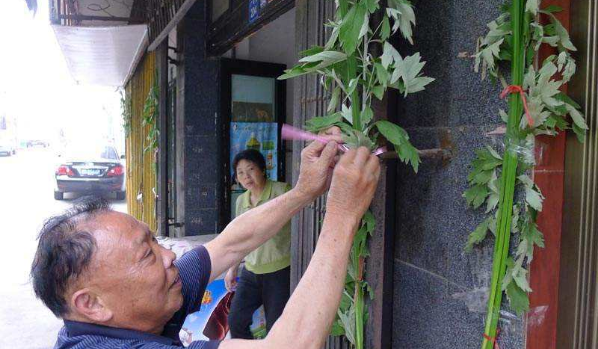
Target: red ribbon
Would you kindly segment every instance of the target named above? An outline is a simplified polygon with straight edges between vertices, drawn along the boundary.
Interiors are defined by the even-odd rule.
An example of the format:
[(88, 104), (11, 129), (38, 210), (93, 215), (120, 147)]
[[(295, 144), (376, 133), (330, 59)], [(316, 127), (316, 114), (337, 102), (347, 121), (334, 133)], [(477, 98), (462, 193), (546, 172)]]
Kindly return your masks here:
[(493, 337), (490, 336), (485, 333), (483, 335), (484, 339), (485, 339), (493, 343), (493, 348), (496, 349), (500, 349), (500, 348), (497, 342), (498, 335), (500, 334), (500, 329), (497, 329), (496, 335), (497, 336)]
[(500, 97), (504, 99), (508, 94), (515, 93), (519, 93), (521, 97), (529, 126), (533, 126), (533, 122), (534, 123), (528, 108), (527, 102), (524, 91), (522, 87), (518, 85), (508, 85), (502, 92), (500, 96)]

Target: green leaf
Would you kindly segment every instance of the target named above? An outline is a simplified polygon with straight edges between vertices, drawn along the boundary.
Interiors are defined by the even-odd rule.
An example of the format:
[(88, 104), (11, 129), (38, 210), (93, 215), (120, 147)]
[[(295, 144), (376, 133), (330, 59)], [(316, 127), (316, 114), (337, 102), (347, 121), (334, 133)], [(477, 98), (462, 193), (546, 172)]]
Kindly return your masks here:
[(373, 118), (373, 111), (369, 106), (365, 106), (367, 107), (363, 110), (361, 117), (361, 120), (364, 125), (367, 125)]
[(350, 80), (347, 91), (347, 95), (351, 95), (356, 89), (357, 88), (359, 83), (359, 79), (357, 78), (355, 78)]
[(389, 65), (393, 63), (393, 61), (397, 62), (398, 61), (402, 61), (402, 58), (398, 51), (395, 49), (393, 45), (388, 42), (385, 42), (383, 48), (383, 53), (381, 57), (381, 62), (384, 69), (388, 69)]
[(419, 75), (426, 62), (421, 62), (421, 57), (419, 53), (415, 53), (414, 55), (405, 57), (403, 60), (397, 61), (395, 59), (395, 70), (390, 81), (391, 85), (396, 82), (398, 78), (402, 79), (404, 86), (404, 95), (424, 90), (425, 86), (435, 80), (433, 78), (425, 77), (420, 77)]
[(335, 113), (330, 115), (321, 117), (315, 117), (310, 119), (306, 121), (306, 125), (305, 129), (311, 132), (318, 132), (322, 130), (338, 124), (342, 122), (342, 117), (339, 113)]
[(380, 38), (382, 41), (386, 41), (390, 36), (391, 32), (390, 23), (388, 17), (384, 16), (381, 28), (380, 37)]
[(588, 130), (588, 127), (582, 114), (573, 106), (569, 104), (565, 104), (565, 106), (574, 123), (579, 129), (584, 130)]
[(499, 111), (499, 115), (500, 115), (502, 121), (506, 123), (508, 122), (508, 115), (504, 110), (500, 109)]
[(302, 63), (306, 63), (319, 62), (316, 69), (321, 69), (336, 63), (342, 61), (346, 60), (347, 56), (345, 53), (334, 51), (324, 51), (314, 55), (305, 57), (298, 61)]
[(412, 44), (413, 44), (413, 40), (412, 35), (413, 35), (412, 28), (415, 24), (416, 20), (415, 15), (412, 4), (406, 0), (389, 0), (388, 5), (394, 8), (398, 11), (399, 15), (395, 19), (395, 27), (399, 26), (397, 27), (400, 29), (402, 36)]
[(366, 19), (367, 11), (365, 2), (361, 1), (356, 4), (357, 5), (352, 6), (346, 16), (342, 20), (339, 33), (339, 38), (346, 54), (350, 55), (354, 53), (358, 45), (361, 30)]
[(373, 214), (369, 209), (364, 215), (362, 219), (362, 220), (366, 227), (366, 230), (371, 234), (375, 231), (376, 220)]
[(393, 144), (401, 161), (405, 163), (410, 163), (416, 173), (417, 172), (420, 161), (419, 155), (416, 150), (409, 141), (409, 138), (406, 131), (397, 125), (385, 120), (382, 120), (375, 123), (377, 128), (384, 137)]
[(494, 218), (493, 217), (489, 217), (479, 224), (473, 232), (469, 235), (468, 240), (465, 247), (465, 252), (469, 253), (473, 250), (473, 246), (480, 243), (486, 238), (489, 226), (491, 222)]
[(576, 47), (573, 44), (570, 39), (569, 33), (567, 31), (560, 22), (552, 13), (544, 11), (540, 12), (548, 14), (554, 27), (555, 34), (559, 37), (560, 43), (563, 47), (571, 51), (577, 51)]
[(376, 96), (377, 99), (382, 100), (384, 96), (384, 92), (385, 92), (384, 86), (380, 85), (376, 86), (375, 85), (372, 89), (372, 93)]
[(577, 138), (580, 143), (584, 143), (585, 141), (586, 134), (585, 130), (581, 129), (577, 124), (573, 124), (572, 127), (573, 130), (576, 135)]
[(368, 11), (369, 13), (373, 13), (377, 10), (379, 9), (379, 0), (364, 0), (365, 3)]
[(355, 314), (355, 310), (352, 306), (347, 313), (338, 312), (339, 319), (345, 331), (345, 336), (349, 342), (355, 345), (355, 320), (354, 322)]
[(352, 118), (352, 112), (350, 107), (348, 107), (344, 104), (342, 104), (341, 107), (341, 114), (345, 120), (351, 124), (353, 123)]
[(487, 196), (490, 194), (486, 185), (475, 185), (464, 192), (463, 196), (466, 200), (468, 205), (473, 207), (475, 209), (479, 208), (485, 201)]
[(522, 267), (520, 267), (516, 269), (515, 268), (515, 272), (513, 276), (513, 279), (519, 288), (520, 288), (525, 292), (531, 292), (532, 290), (529, 285), (527, 278), (527, 270)]
[(335, 321), (332, 326), (330, 335), (333, 336), (341, 336), (345, 335), (345, 331), (340, 321), (340, 320), (336, 321)]
[(381, 63), (375, 63), (374, 67), (376, 72), (376, 77), (378, 81), (382, 86), (386, 86), (389, 80), (389, 76), (388, 72)]
[(303, 57), (305, 57), (315, 55), (324, 51), (324, 48), (320, 46), (314, 46), (306, 50), (300, 52), (300, 56)]
[(527, 0), (525, 8), (525, 11), (531, 14), (532, 16), (536, 16), (539, 10), (539, 0)]
[(337, 41), (339, 36), (339, 26), (337, 25), (335, 25), (332, 31), (331, 35), (326, 44), (325, 47), (326, 50), (329, 50), (333, 48)]
[(515, 282), (510, 282), (506, 289), (506, 294), (510, 304), (511, 309), (516, 312), (518, 316), (522, 316), (525, 312), (529, 311), (529, 300), (526, 292), (521, 289)]
[(527, 187), (527, 185), (525, 190), (526, 196), (526, 202), (533, 208), (537, 211), (541, 211), (542, 209), (543, 196), (532, 187)]
[(338, 106), (338, 105), (340, 98), (341, 92), (341, 88), (337, 85), (333, 90), (329, 104), (327, 108), (327, 112), (329, 113), (335, 110)]
[(488, 46), (481, 51), (478, 55), (482, 55), (481, 56), (484, 60), (488, 66), (489, 71), (490, 70), (494, 70), (496, 65), (495, 60), (495, 59), (499, 58), (500, 48), (501, 44), (503, 43), (504, 39), (499, 40), (493, 44)]

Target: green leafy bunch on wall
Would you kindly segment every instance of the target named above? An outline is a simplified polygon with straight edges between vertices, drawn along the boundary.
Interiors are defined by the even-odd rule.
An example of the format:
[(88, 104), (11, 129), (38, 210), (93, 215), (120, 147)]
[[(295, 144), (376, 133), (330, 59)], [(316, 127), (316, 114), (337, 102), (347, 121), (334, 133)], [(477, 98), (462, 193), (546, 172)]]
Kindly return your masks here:
[[(396, 33), (413, 45), (413, 30), (416, 20), (412, 3), (407, 0), (389, 0), (384, 2), (377, 0), (337, 0), (334, 18), (326, 24), (331, 36), (324, 46), (315, 46), (301, 53), (300, 64), (286, 71), (281, 80), (308, 74), (315, 74), (321, 77), (321, 81), (330, 99), (326, 114), (306, 121), (306, 129), (315, 133), (335, 125), (341, 129), (344, 140), (349, 147), (365, 146), (373, 151), (386, 141), (393, 145), (399, 159), (412, 167), (417, 172), (420, 160), (417, 150), (410, 142), (407, 132), (397, 125), (385, 120), (375, 121), (372, 106), (374, 99), (383, 100), (388, 89), (396, 90), (404, 96), (424, 90), (434, 79), (422, 75), (424, 64), (419, 53), (408, 56), (401, 55), (389, 40)], [(374, 232), (376, 220), (369, 211), (363, 218), (353, 244), (345, 287), (337, 318), (332, 329), (332, 335), (344, 335), (354, 347), (361, 349), (364, 345), (364, 325), (367, 321), (367, 311), (365, 301), (369, 287), (364, 279), (365, 259), (369, 254), (367, 247), (367, 238)]]
[[(587, 126), (578, 104), (560, 90), (576, 72), (576, 63), (570, 52), (576, 51), (567, 31), (554, 14), (563, 10), (557, 6), (540, 7), (540, 0), (514, 0), (505, 4), (499, 17), (488, 24), (488, 33), (478, 42), (478, 51), (475, 57), (475, 70), (482, 73), (482, 79), (489, 75), (495, 81), (499, 81), (505, 89), (503, 96), (509, 95), (509, 112), (499, 110), (499, 114), (505, 125), (504, 149), (495, 149), (490, 146), (477, 150), (468, 179), (469, 187), (463, 195), (468, 205), (476, 209), (483, 209), (488, 216), (475, 229), (469, 236), (465, 249), (472, 252), (474, 246), (485, 240), (490, 231), (495, 237), (493, 268), (485, 331), (482, 348), (491, 349), (495, 344), (503, 291), (509, 300), (510, 308), (520, 316), (529, 309), (528, 293), (532, 292), (528, 279), (528, 265), (532, 262), (535, 246), (544, 247), (544, 238), (536, 223), (537, 214), (541, 212), (544, 198), (540, 190), (529, 175), (536, 161), (535, 145), (536, 135), (556, 136), (560, 131), (573, 130), (580, 142), (584, 142)], [(555, 53), (541, 62), (537, 61), (539, 49), (544, 45), (552, 47)], [(500, 67), (511, 66), (509, 74), (504, 74)], [(516, 246), (510, 247), (512, 233)]]

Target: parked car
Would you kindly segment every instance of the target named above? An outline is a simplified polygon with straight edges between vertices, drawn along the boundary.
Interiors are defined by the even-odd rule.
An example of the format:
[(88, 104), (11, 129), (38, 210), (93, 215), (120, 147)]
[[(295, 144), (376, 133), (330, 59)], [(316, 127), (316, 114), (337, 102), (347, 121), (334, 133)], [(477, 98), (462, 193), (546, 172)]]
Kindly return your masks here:
[(64, 197), (64, 193), (70, 192), (84, 194), (104, 194), (115, 193), (118, 200), (125, 200), (125, 169), (115, 148), (111, 146), (99, 146), (101, 147), (84, 148), (71, 151), (63, 157), (61, 156), (63, 160), (55, 172), (56, 184), (54, 192), (54, 198), (61, 201)]
[(16, 153), (16, 147), (15, 142), (12, 142), (7, 140), (4, 140), (0, 141), (0, 156), (8, 156), (15, 155)]

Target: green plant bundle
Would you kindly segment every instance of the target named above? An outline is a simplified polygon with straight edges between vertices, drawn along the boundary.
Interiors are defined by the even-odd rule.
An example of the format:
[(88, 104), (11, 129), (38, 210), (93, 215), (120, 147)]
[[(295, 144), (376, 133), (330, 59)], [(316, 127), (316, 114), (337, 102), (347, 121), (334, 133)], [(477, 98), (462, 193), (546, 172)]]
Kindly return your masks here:
[[(408, 42), (413, 43), (412, 33), (415, 22), (415, 15), (411, 2), (407, 0), (388, 0), (383, 8), (379, 0), (337, 0), (334, 19), (325, 24), (332, 32), (325, 46), (315, 46), (301, 53), (300, 65), (286, 71), (279, 79), (286, 79), (308, 74), (317, 74), (321, 76), (321, 83), (329, 93), (330, 100), (326, 115), (307, 120), (306, 129), (315, 132), (337, 125), (342, 131), (344, 141), (351, 147), (364, 146), (372, 150), (376, 149), (384, 138), (393, 145), (399, 159), (412, 167), (417, 172), (420, 160), (417, 150), (410, 142), (407, 132), (396, 124), (383, 120), (375, 121), (372, 106), (373, 99), (382, 100), (388, 89), (395, 89), (405, 96), (425, 89), (434, 79), (421, 75), (424, 66), (419, 53), (403, 57), (388, 40), (392, 35), (399, 32)], [(367, 237), (373, 233), (375, 226), (375, 217), (369, 211), (363, 218), (353, 244), (345, 288), (337, 318), (332, 329), (332, 335), (343, 335), (358, 349), (364, 347), (364, 325), (367, 321), (365, 298), (370, 292), (364, 279), (365, 259), (368, 255)], [(372, 49), (376, 45), (383, 54), (375, 55)]]
[[(517, 93), (510, 94), (508, 114), (500, 110), (501, 119), (506, 123), (505, 149), (502, 155), (490, 146), (477, 151), (468, 180), (470, 187), (463, 195), (469, 205), (476, 209), (484, 206), (488, 217), (470, 234), (465, 251), (471, 251), (473, 246), (483, 241), (490, 230), (495, 236), (494, 259), (483, 344), (482, 349), (492, 349), (496, 340), (497, 328), (503, 291), (507, 296), (511, 309), (519, 315), (529, 310), (528, 293), (532, 291), (529, 285), (527, 267), (532, 260), (535, 246), (544, 247), (544, 239), (536, 224), (537, 213), (542, 210), (543, 196), (528, 174), (534, 163), (535, 135), (555, 135), (561, 131), (572, 129), (582, 143), (587, 127), (579, 105), (559, 89), (574, 76), (576, 65), (569, 51), (576, 51), (566, 30), (553, 14), (561, 9), (555, 5), (540, 10), (540, 0), (515, 0), (503, 7), (502, 14), (494, 21), (488, 24), (489, 32), (481, 39), (476, 57), (476, 72), (482, 67), (482, 79), (487, 74), (507, 85), (499, 67), (501, 62), (510, 62), (512, 85), (521, 87), (529, 113), (525, 111), (521, 95)], [(551, 45), (558, 53), (544, 60), (538, 70), (533, 63), (541, 45)], [(517, 234), (517, 245), (513, 256), (509, 256), (511, 233)], [(548, 18), (549, 24), (543, 25), (539, 20), (540, 15)], [(516, 193), (521, 192), (521, 200), (515, 198)]]
[(142, 114), (142, 127), (149, 126), (148, 133), (146, 138), (147, 144), (144, 148), (144, 152), (151, 151), (157, 151), (159, 143), (159, 134), (160, 132), (157, 121), (159, 116), (159, 94), (158, 75), (157, 72), (144, 104)]
[(125, 136), (128, 137), (131, 131), (132, 107), (131, 98), (130, 94), (124, 88), (119, 91), (120, 93), (121, 112), (122, 114), (123, 128), (125, 132)]

